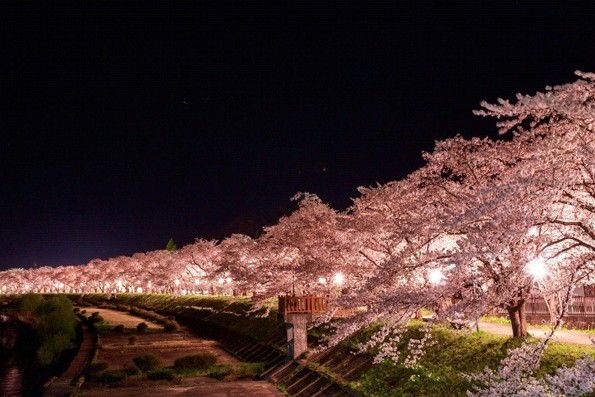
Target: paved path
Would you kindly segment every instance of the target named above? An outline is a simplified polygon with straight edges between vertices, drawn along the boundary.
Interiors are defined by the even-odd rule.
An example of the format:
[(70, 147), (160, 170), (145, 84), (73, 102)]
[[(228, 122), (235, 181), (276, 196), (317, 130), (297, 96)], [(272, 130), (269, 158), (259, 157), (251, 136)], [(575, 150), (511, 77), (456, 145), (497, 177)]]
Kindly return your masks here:
[(86, 324), (82, 324), (83, 338), (78, 352), (66, 371), (57, 379), (50, 384), (44, 391), (44, 397), (49, 397), (68, 396), (74, 392), (77, 388), (76, 383), (78, 379), (82, 374), (86, 367), (86, 366), (90, 359), (91, 353), (93, 349), (93, 335), (89, 332)]
[[(552, 339), (553, 341), (567, 343), (595, 346), (592, 340), (595, 339), (595, 335), (591, 335), (577, 331), (567, 330), (557, 330)], [(480, 330), (499, 335), (508, 336), (512, 336), (512, 330), (510, 324), (500, 324), (485, 322), (479, 322), (479, 328)], [(528, 331), (532, 336), (544, 339), (549, 331), (545, 329), (536, 328), (529, 326)], [(475, 329), (472, 324), (472, 329)]]

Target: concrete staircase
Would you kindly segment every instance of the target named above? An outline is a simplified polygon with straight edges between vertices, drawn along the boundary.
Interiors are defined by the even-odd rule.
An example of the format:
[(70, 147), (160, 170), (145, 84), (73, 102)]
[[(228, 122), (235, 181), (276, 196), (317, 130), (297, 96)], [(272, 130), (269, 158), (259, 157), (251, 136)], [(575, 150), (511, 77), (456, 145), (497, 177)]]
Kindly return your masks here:
[[(290, 396), (297, 397), (355, 397), (356, 393), (340, 386), (326, 376), (307, 366), (305, 361), (297, 361), (289, 359), (284, 349), (286, 342), (286, 334), (284, 325), (280, 323), (278, 328), (268, 340), (258, 341), (246, 336), (209, 322), (207, 317), (203, 320), (197, 320), (195, 316), (191, 322), (185, 321), (183, 315), (179, 320), (189, 326), (200, 336), (211, 338), (220, 341), (227, 350), (243, 361), (248, 362), (258, 362), (263, 363), (264, 369), (259, 377), (283, 388)], [(320, 357), (330, 360), (333, 352), (328, 352)]]

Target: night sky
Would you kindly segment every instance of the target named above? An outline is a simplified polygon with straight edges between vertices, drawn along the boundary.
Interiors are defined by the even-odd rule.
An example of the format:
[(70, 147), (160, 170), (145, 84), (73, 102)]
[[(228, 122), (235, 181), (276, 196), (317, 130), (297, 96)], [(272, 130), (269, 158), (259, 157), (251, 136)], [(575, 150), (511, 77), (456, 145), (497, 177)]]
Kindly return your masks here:
[(471, 113), (483, 99), (512, 98), (516, 92), (532, 93), (546, 86), (575, 81), (574, 70), (595, 71), (595, 16), (593, 2), (543, 1), (443, 1), (339, 2), (335, 8), (317, 2), (275, 1), (262, 2), (191, 1), (183, 3), (81, 1), (57, 4), (5, 2), (0, 7), (0, 268), (82, 264), (94, 258), (106, 258), (164, 248), (170, 236), (181, 246), (199, 237), (221, 238), (233, 232), (251, 233), (260, 225), (273, 222), (292, 209), (289, 199), (298, 191), (314, 192), (336, 209), (345, 209), (358, 194), (356, 188), (400, 179), (421, 165), (421, 152), (432, 150), (435, 141), (456, 135), (497, 137), (494, 121), (477, 118)]

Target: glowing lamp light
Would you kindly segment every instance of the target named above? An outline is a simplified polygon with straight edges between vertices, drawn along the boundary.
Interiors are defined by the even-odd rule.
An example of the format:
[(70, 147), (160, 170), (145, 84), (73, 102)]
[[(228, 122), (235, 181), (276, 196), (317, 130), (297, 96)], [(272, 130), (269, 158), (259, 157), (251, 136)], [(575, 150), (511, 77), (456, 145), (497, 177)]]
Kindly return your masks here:
[(230, 283), (232, 280), (232, 278), (230, 277), (228, 277), (225, 279), (226, 283)]
[(195, 285), (199, 285), (200, 284), (200, 280), (198, 279), (195, 280)]
[(178, 279), (175, 279), (174, 282), (176, 286), (179, 286), (180, 282)]
[(339, 286), (343, 285), (344, 281), (344, 276), (341, 272), (337, 273), (333, 276), (333, 282), (334, 284)]
[(546, 276), (547, 270), (543, 259), (538, 257), (530, 261), (526, 266), (526, 270), (535, 280), (539, 280)]
[(443, 279), (444, 277), (442, 270), (438, 269), (433, 269), (429, 274), (429, 282), (435, 285), (439, 284)]
[(225, 279), (223, 278), (219, 278), (218, 281), (219, 284), (223, 284), (225, 281)]
[(327, 281), (326, 278), (322, 277), (321, 276), (318, 280), (318, 283), (324, 285), (325, 285)]

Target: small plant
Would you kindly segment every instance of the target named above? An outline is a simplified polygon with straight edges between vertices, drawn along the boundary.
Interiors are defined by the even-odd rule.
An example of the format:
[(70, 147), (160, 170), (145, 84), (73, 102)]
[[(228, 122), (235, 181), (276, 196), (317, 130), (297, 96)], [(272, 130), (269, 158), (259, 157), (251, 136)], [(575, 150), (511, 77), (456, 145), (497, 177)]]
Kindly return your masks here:
[(74, 309), (73, 307), (73, 311), (74, 313), (78, 313), (80, 312), (80, 308), (76, 307)]
[(145, 332), (148, 328), (148, 325), (144, 322), (142, 322), (138, 324), (136, 328), (137, 329), (137, 333), (141, 334)]
[(185, 356), (175, 360), (173, 365), (177, 368), (200, 369), (206, 369), (210, 367), (215, 364), (217, 360), (217, 356), (215, 354), (207, 352), (208, 353), (204, 353), (193, 355)]
[(121, 370), (107, 370), (102, 373), (99, 377), (100, 380), (104, 383), (112, 383), (121, 381), (126, 379), (127, 375), (125, 371)]
[(89, 364), (86, 371), (88, 376), (92, 378), (98, 377), (97, 376), (97, 375), (108, 368), (109, 364), (105, 361), (97, 361)]
[(128, 339), (129, 346), (130, 345), (135, 345), (138, 339), (137, 336), (133, 335), (131, 335)]
[(104, 321), (104, 318), (98, 313), (100, 312), (94, 312), (89, 319), (89, 321), (93, 324), (99, 323)]
[(118, 324), (113, 328), (113, 332), (123, 334), (125, 330), (125, 328), (123, 324)]
[(128, 376), (134, 376), (140, 374), (140, 370), (135, 366), (126, 366), (123, 370), (126, 374)]
[(209, 368), (207, 375), (208, 377), (219, 380), (224, 380), (230, 376), (233, 372), (233, 368), (232, 366), (227, 364), (222, 364), (224, 365), (219, 365)]
[(166, 321), (164, 324), (164, 328), (166, 332), (175, 332), (180, 330), (180, 325), (175, 321)]
[(174, 372), (172, 369), (168, 368), (159, 368), (148, 373), (147, 376), (148, 379), (153, 381), (158, 380), (162, 380), (173, 381), (175, 378)]
[(146, 372), (154, 370), (160, 366), (161, 366), (162, 362), (160, 358), (152, 354), (146, 354), (146, 355), (135, 357), (133, 360), (134, 364), (143, 372)]
[(264, 371), (264, 367), (263, 363), (240, 363), (236, 370), (236, 379), (254, 379), (256, 376)]

